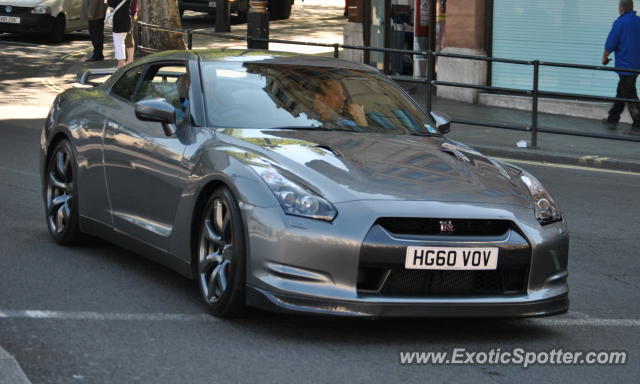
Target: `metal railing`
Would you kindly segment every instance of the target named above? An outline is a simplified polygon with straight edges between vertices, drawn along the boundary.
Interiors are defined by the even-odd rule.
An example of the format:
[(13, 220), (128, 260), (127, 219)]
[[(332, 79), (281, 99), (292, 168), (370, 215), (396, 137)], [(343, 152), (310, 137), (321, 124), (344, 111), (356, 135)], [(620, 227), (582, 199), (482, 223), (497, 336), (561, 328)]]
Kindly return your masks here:
[[(428, 114), (432, 110), (433, 96), (433, 86), (445, 86), (481, 90), (496, 93), (526, 96), (532, 97), (531, 125), (515, 125), (493, 122), (457, 119), (453, 119), (452, 123), (522, 131), (531, 133), (531, 141), (530, 148), (537, 148), (538, 138), (538, 133), (546, 133), (634, 142), (640, 142), (640, 137), (623, 136), (603, 133), (593, 133), (540, 127), (538, 119), (539, 115), (538, 106), (540, 97), (552, 99), (567, 99), (591, 102), (601, 101), (612, 102), (640, 102), (636, 99), (631, 99), (546, 91), (539, 89), (540, 67), (552, 67), (617, 72), (635, 73), (640, 75), (640, 69), (629, 69), (539, 61), (540, 60), (520, 60), (436, 52), (428, 50), (424, 51), (351, 45), (308, 42), (240, 36), (227, 33), (209, 32), (191, 29), (175, 29), (146, 23), (138, 22), (138, 37), (142, 36), (143, 30), (148, 29), (170, 32), (181, 33), (187, 37), (186, 46), (188, 50), (193, 49), (193, 36), (198, 35), (215, 37), (240, 41), (246, 41), (249, 46), (253, 42), (261, 42), (333, 48), (333, 57), (339, 58), (340, 49), (359, 50), (363, 51), (415, 55), (424, 57), (429, 61), (439, 57), (529, 66), (533, 67), (532, 89), (507, 88), (434, 80), (432, 71), (426, 70), (427, 77), (395, 76), (389, 76), (392, 80), (432, 85), (426, 87), (426, 95), (425, 110)], [(157, 52), (158, 50), (138, 45), (139, 52)]]

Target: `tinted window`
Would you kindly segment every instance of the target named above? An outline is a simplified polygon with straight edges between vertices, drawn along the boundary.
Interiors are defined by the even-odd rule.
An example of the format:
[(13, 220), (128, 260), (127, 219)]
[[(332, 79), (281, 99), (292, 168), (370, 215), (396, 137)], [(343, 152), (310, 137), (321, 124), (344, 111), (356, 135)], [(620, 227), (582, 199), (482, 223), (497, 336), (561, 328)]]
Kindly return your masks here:
[(264, 61), (241, 63), (204, 63), (203, 68), (205, 103), (210, 126), (225, 128), (254, 128), (258, 129), (283, 127), (341, 129), (357, 131), (395, 134), (412, 133), (438, 133), (433, 123), (390, 79), (380, 73), (341, 68), (321, 67), (271, 63)]
[(115, 84), (112, 88), (111, 93), (120, 97), (126, 100), (131, 101), (133, 92), (137, 82), (140, 78), (142, 71), (142, 67), (135, 67), (125, 72)]

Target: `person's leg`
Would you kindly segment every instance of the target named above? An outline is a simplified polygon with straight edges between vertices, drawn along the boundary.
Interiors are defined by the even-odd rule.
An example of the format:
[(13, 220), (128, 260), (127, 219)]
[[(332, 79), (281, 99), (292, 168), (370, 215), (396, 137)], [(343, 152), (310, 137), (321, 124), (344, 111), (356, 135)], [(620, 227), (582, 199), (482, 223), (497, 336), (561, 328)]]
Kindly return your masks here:
[[(615, 101), (612, 107), (609, 112), (608, 118), (605, 120), (609, 123), (616, 124), (620, 119), (620, 115), (624, 110), (625, 106), (625, 102)], [(616, 98), (622, 98), (623, 75), (619, 75), (620, 77), (617, 88), (616, 94)]]
[[(622, 87), (623, 98), (634, 99), (638, 99), (637, 91), (636, 86), (637, 79), (637, 75), (633, 75), (629, 76), (624, 76)], [(631, 103), (627, 103), (631, 116), (633, 120), (633, 127), (639, 129), (640, 129), (640, 103), (633, 103), (629, 102)]]
[(96, 29), (96, 45), (94, 49), (95, 50), (93, 51), (98, 53), (98, 57), (103, 58), (104, 34), (104, 18), (94, 20), (95, 24), (96, 23), (95, 31)]
[(104, 35), (103, 27), (104, 29), (103, 19), (99, 20), (89, 20), (89, 32), (93, 48), (93, 52), (92, 56), (87, 61), (95, 61), (103, 59), (103, 49)]
[(135, 47), (135, 41), (134, 37), (137, 19), (137, 16), (133, 16), (130, 30), (127, 34), (125, 41), (126, 53), (126, 63), (128, 64), (134, 61)]
[(117, 61), (117, 67), (121, 67), (125, 65), (126, 54), (125, 51), (125, 42), (126, 32), (120, 33), (113, 32), (113, 40), (114, 44), (115, 58)]

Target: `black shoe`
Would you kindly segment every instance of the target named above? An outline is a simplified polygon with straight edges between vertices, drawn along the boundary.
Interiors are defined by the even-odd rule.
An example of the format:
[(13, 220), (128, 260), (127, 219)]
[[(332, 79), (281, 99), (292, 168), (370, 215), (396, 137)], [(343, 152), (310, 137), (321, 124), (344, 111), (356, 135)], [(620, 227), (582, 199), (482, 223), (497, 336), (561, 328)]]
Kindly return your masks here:
[(608, 129), (612, 130), (616, 130), (618, 122), (616, 121), (610, 121), (610, 120), (606, 118), (601, 121)]
[(92, 55), (92, 56), (85, 60), (85, 62), (91, 62), (102, 61), (104, 60), (104, 56), (102, 55)]

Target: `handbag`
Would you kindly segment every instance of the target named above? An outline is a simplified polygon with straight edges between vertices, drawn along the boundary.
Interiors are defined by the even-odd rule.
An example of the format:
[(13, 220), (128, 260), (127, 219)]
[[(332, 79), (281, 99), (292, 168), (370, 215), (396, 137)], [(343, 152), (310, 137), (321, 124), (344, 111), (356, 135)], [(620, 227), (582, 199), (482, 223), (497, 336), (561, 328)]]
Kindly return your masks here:
[(115, 8), (115, 9), (111, 7), (108, 7), (106, 12), (104, 24), (109, 27), (113, 28), (113, 18), (118, 9), (122, 7), (126, 0), (122, 0)]

